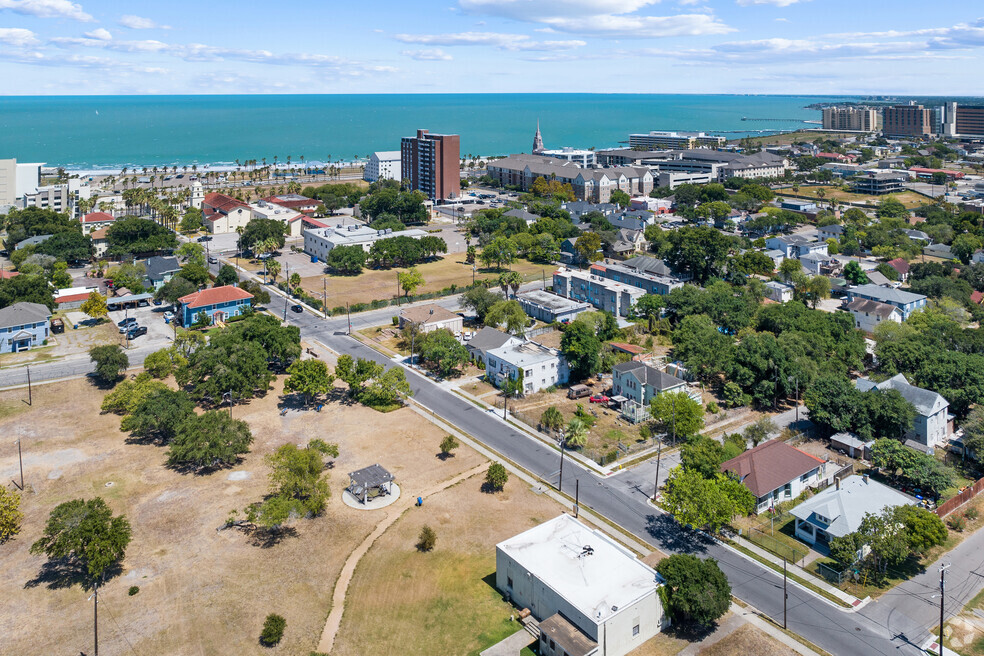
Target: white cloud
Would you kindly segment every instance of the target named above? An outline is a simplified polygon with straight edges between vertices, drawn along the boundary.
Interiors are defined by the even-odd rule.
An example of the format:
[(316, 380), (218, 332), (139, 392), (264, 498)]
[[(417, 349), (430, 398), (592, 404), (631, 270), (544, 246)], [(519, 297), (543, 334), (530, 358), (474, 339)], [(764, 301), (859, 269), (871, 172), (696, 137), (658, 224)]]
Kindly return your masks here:
[(431, 48), (433, 49), (409, 50), (405, 50), (400, 53), (415, 60), (424, 61), (450, 61), (454, 58), (439, 48)]
[(83, 22), (90, 22), (94, 20), (92, 16), (83, 11), (82, 6), (67, 0), (0, 0), (0, 10), (7, 10), (24, 15), (30, 15), (42, 18), (67, 18)]
[(762, 5), (771, 5), (779, 7), (786, 7), (799, 2), (809, 0), (737, 0), (737, 4), (741, 6)]
[(488, 46), (510, 51), (525, 50), (563, 50), (577, 48), (585, 46), (586, 42), (579, 40), (553, 41), (533, 41), (528, 35), (481, 32), (463, 32), (444, 34), (397, 34), (394, 38), (400, 42), (427, 45), (454, 46)]
[(21, 28), (0, 28), (0, 43), (6, 44), (19, 47), (23, 47), (36, 45), (40, 43), (36, 37), (35, 33), (29, 30)]
[(124, 15), (118, 21), (120, 25), (132, 29), (171, 29), (170, 26), (165, 25), (161, 25), (152, 19), (133, 15)]
[[(669, 16), (657, 16), (643, 15), (636, 12), (658, 3), (660, 0), (459, 0), (460, 7), (470, 12), (487, 14), (520, 21), (541, 24), (559, 31), (582, 35), (618, 38), (654, 38), (678, 36), (715, 35), (736, 31), (715, 17), (710, 9), (703, 13), (680, 14)], [(698, 0), (683, 0), (683, 4), (694, 4)]]
[(93, 39), (108, 41), (112, 40), (112, 34), (107, 30), (103, 28), (98, 28), (89, 32), (86, 32), (84, 36)]

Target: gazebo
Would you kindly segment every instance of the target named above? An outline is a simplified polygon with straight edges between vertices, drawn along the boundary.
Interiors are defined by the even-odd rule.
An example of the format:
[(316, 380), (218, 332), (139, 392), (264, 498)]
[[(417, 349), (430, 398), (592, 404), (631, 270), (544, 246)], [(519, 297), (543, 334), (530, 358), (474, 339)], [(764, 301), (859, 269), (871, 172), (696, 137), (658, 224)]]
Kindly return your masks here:
[(394, 476), (378, 464), (374, 464), (349, 474), (350, 484), (346, 490), (362, 503), (366, 504), (369, 500), (382, 495), (391, 494)]

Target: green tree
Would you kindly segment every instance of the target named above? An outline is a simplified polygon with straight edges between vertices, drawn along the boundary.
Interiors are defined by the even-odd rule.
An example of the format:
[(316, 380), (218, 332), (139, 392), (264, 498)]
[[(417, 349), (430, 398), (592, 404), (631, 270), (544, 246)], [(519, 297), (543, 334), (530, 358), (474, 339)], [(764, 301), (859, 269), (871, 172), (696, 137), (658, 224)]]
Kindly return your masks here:
[(430, 526), (426, 525), (421, 529), (416, 546), (419, 551), (424, 552), (432, 551), (436, 544), (437, 534)]
[(276, 219), (254, 218), (248, 222), (238, 240), (240, 250), (255, 250), (255, 246), (264, 242), (272, 241), (275, 250), (283, 247), (285, 242), (285, 232), (287, 228), (285, 223)]
[(954, 255), (958, 257), (963, 264), (969, 264), (974, 253), (982, 247), (982, 240), (977, 236), (970, 233), (961, 233), (955, 237), (951, 244), (951, 249)]
[(168, 444), (173, 438), (181, 425), (194, 415), (194, 404), (185, 391), (165, 388), (152, 390), (139, 401), (130, 414), (124, 417), (121, 423), (121, 430), (142, 438), (151, 439), (161, 444)]
[(306, 404), (309, 404), (320, 395), (328, 393), (333, 387), (334, 377), (329, 370), (327, 365), (320, 359), (299, 360), (294, 361), (287, 370), (288, 377), (284, 382), (284, 392), (297, 392), (304, 395)]
[(408, 296), (415, 292), (417, 288), (424, 284), (424, 279), (421, 273), (414, 266), (409, 269), (398, 273), (399, 284), (405, 295)]
[(97, 319), (104, 317), (108, 314), (108, 309), (106, 299), (107, 298), (95, 291), (92, 291), (86, 301), (81, 305), (80, 310), (91, 318)]
[(971, 411), (962, 425), (964, 432), (963, 442), (965, 447), (975, 459), (979, 461), (984, 460), (984, 406), (976, 406)]
[(275, 529), (293, 517), (316, 516), (322, 513), (330, 496), (327, 473), (324, 460), (325, 456), (338, 457), (338, 446), (316, 439), (303, 448), (291, 443), (285, 444), (265, 458), (272, 470), (269, 475), (271, 496), (261, 503), (254, 503), (247, 510), (247, 519), (269, 529)]
[(856, 285), (865, 284), (869, 282), (867, 275), (856, 261), (852, 260), (845, 265), (844, 272), (844, 276), (851, 284)]
[(469, 352), (448, 329), (438, 329), (420, 336), (418, 352), (422, 361), (434, 367), (442, 377), (449, 378), (460, 374), (460, 368), (469, 361)]
[(653, 332), (657, 320), (661, 317), (662, 311), (665, 306), (664, 298), (660, 295), (647, 293), (639, 298), (637, 302), (631, 307), (631, 315), (636, 318), (646, 319), (649, 332)]
[(601, 248), (601, 238), (597, 233), (589, 232), (585, 232), (575, 240), (574, 246), (582, 262), (594, 262), (600, 260), (602, 257), (600, 252)]
[(144, 370), (155, 378), (162, 379), (166, 378), (174, 372), (174, 361), (172, 357), (172, 352), (168, 347), (154, 352), (147, 356), (144, 361)]
[(249, 426), (245, 421), (233, 419), (223, 411), (211, 410), (199, 415), (192, 414), (178, 428), (170, 444), (167, 460), (169, 467), (187, 467), (199, 472), (213, 470), (235, 464), (243, 454), (248, 453), (253, 437)]
[(713, 227), (705, 226), (686, 226), (680, 229), (670, 232), (667, 237), (667, 263), (679, 270), (691, 273), (697, 282), (702, 283), (722, 272), (730, 251), (731, 240)]
[(124, 559), (126, 549), (131, 539), (131, 526), (123, 515), (113, 517), (111, 510), (102, 498), (97, 497), (90, 500), (78, 499), (62, 503), (55, 507), (50, 514), (41, 538), (34, 542), (29, 551), (35, 555), (45, 554), (50, 560), (67, 562), (71, 566), (84, 570), (92, 582), (100, 579), (106, 571)]
[(175, 252), (175, 255), (183, 260), (187, 264), (196, 264), (204, 269), (207, 263), (205, 249), (200, 243), (191, 241), (182, 243)]
[(495, 304), (503, 300), (503, 298), (484, 287), (478, 286), (469, 289), (462, 295), (461, 306), (470, 309), (475, 312), (478, 321), (484, 325), (487, 313)]
[(713, 478), (706, 478), (698, 471), (677, 467), (672, 470), (664, 488), (663, 499), (663, 507), (672, 514), (680, 524), (696, 529), (706, 527), (715, 532), (728, 523), (738, 514), (748, 514), (755, 508), (756, 500), (753, 494), (741, 483), (722, 474), (718, 474)]
[(52, 288), (43, 275), (34, 275), (22, 274), (12, 278), (0, 279), (0, 308), (4, 308), (19, 302), (29, 302), (38, 303), (46, 306), (52, 311), (55, 307), (54, 298)]
[(384, 371), (381, 375), (377, 376), (363, 392), (359, 398), (360, 402), (377, 409), (390, 407), (402, 403), (405, 398), (414, 395), (407, 380), (403, 368), (394, 367)]
[(720, 464), (726, 460), (724, 447), (712, 438), (698, 435), (684, 444), (681, 450), (681, 465), (688, 470), (696, 471), (706, 478), (713, 479), (720, 473)]
[(21, 496), (17, 491), (9, 490), (5, 487), (0, 487), (0, 545), (19, 532), (23, 515), (20, 509)]
[(484, 321), (485, 325), (498, 328), (503, 325), (508, 333), (523, 336), (528, 320), (527, 315), (518, 301), (514, 300), (500, 300), (487, 310)]
[(179, 224), (180, 231), (184, 233), (192, 233), (200, 230), (203, 226), (203, 215), (201, 210), (197, 208), (191, 207), (185, 211)]
[(177, 305), (179, 299), (197, 291), (197, 285), (185, 278), (180, 274), (173, 277), (158, 289), (155, 293), (155, 299), (166, 301), (172, 305)]
[(508, 480), (509, 476), (508, 472), (502, 463), (494, 462), (490, 464), (486, 474), (485, 483), (486, 488), (494, 492), (502, 490)]
[(729, 369), (733, 358), (734, 346), (734, 339), (722, 333), (710, 318), (704, 314), (690, 314), (684, 317), (672, 335), (675, 358), (683, 361), (689, 371), (700, 380), (710, 381)]
[(559, 409), (554, 406), (550, 406), (545, 409), (540, 418), (540, 424), (545, 428), (552, 431), (559, 431), (563, 425), (563, 416)]
[(586, 422), (578, 417), (574, 417), (567, 424), (564, 436), (566, 445), (570, 448), (581, 448), (585, 445), (587, 440), (588, 426)]
[(444, 458), (452, 456), (452, 452), (457, 449), (460, 445), (459, 441), (454, 436), (449, 434), (450, 435), (445, 436), (440, 444), (440, 450), (439, 454)]
[(90, 359), (95, 365), (95, 373), (97, 380), (106, 385), (112, 385), (121, 380), (126, 370), (129, 366), (129, 358), (118, 345), (103, 345), (94, 347), (89, 351)]
[(367, 260), (367, 254), (363, 248), (357, 245), (349, 246), (337, 246), (330, 251), (326, 260), (326, 265), (335, 272), (347, 275), (356, 275), (362, 272)]
[(92, 252), (91, 237), (72, 231), (58, 232), (37, 246), (36, 253), (52, 256), (61, 261), (70, 263), (81, 262), (86, 262), (91, 258)]
[(581, 381), (597, 373), (600, 365), (600, 358), (601, 342), (589, 325), (579, 321), (574, 321), (566, 327), (561, 338), (561, 350), (567, 361), (570, 369), (570, 378), (574, 381)]
[(484, 246), (479, 258), (486, 267), (490, 267), (494, 264), (499, 269), (512, 264), (516, 258), (516, 246), (508, 237), (496, 237), (489, 243)]
[(106, 253), (110, 256), (123, 256), (131, 254), (150, 254), (162, 251), (175, 249), (178, 245), (176, 235), (165, 227), (152, 220), (133, 217), (125, 217), (116, 220), (107, 230), (107, 240), (109, 245)]
[(260, 642), (266, 646), (273, 646), (279, 643), (283, 636), (286, 626), (286, 620), (280, 615), (272, 613), (266, 617), (261, 633)]
[(675, 554), (661, 560), (655, 568), (665, 582), (667, 609), (675, 624), (709, 626), (726, 613), (731, 603), (731, 586), (714, 558), (703, 560), (688, 554)]
[(617, 189), (612, 191), (610, 198), (610, 202), (620, 207), (625, 208), (629, 206), (631, 199), (627, 193), (619, 189)]
[(774, 422), (767, 416), (762, 416), (754, 422), (746, 427), (743, 433), (743, 437), (747, 440), (752, 442), (753, 446), (758, 446), (760, 442), (766, 441), (771, 434), (778, 432), (778, 428)]
[(680, 436), (688, 438), (699, 433), (704, 427), (703, 415), (704, 411), (702, 404), (692, 399), (684, 392), (664, 392), (654, 397), (650, 403), (651, 416), (664, 432), (671, 434), (674, 441)]
[(239, 276), (235, 268), (228, 264), (224, 264), (220, 268), (215, 281), (214, 286), (218, 287), (231, 285), (235, 285), (239, 280)]

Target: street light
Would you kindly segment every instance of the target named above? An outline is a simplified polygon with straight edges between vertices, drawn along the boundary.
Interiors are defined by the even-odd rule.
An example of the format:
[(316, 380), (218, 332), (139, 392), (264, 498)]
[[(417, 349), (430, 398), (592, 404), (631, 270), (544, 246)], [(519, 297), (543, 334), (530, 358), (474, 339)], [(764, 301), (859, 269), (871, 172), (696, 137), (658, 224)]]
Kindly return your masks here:
[(657, 499), (659, 486), (659, 478), (661, 459), (662, 435), (658, 435), (657, 438), (658, 442), (657, 463), (655, 480), (654, 485), (654, 490), (652, 500), (654, 503)]
[(565, 445), (565, 435), (563, 430), (561, 428), (560, 435), (560, 451), (561, 455), (560, 464), (560, 470), (559, 479), (558, 490), (562, 492), (563, 470), (564, 459)]

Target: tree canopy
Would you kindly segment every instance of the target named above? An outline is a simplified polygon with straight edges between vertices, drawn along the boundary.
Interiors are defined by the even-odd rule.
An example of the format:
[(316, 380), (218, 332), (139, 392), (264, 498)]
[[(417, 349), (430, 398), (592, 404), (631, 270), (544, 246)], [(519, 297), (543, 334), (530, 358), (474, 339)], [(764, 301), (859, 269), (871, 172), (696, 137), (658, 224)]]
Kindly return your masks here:
[(133, 217), (125, 217), (117, 220), (107, 229), (108, 255), (113, 256), (121, 256), (131, 254), (149, 254), (172, 250), (178, 246), (177, 239), (173, 232), (152, 220)]
[(708, 626), (727, 612), (731, 603), (731, 586), (714, 558), (709, 558), (704, 560), (689, 554), (675, 554), (661, 560), (655, 568), (665, 582), (667, 611), (675, 623)]
[(32, 544), (30, 552), (37, 555), (44, 554), (50, 559), (66, 561), (71, 565), (84, 569), (90, 580), (97, 581), (108, 570), (123, 560), (132, 535), (130, 524), (123, 515), (115, 516), (103, 499), (97, 497), (89, 500), (77, 499), (60, 504), (51, 511), (41, 538)]

